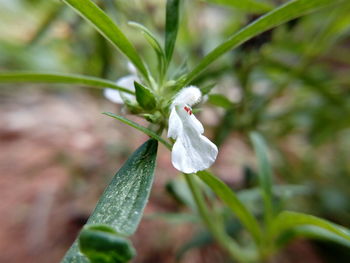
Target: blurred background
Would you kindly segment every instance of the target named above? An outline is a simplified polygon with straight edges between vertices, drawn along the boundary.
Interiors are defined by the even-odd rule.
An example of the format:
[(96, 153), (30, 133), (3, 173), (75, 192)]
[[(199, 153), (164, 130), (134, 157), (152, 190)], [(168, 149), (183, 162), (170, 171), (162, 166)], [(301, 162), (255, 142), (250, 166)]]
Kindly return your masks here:
[[(284, 186), (277, 189), (282, 207), (314, 214), (350, 228), (350, 2), (340, 4), (294, 20), (262, 34), (222, 57), (193, 83), (201, 87), (214, 87), (198, 115), (206, 128), (206, 133), (220, 148), (219, 157), (212, 170), (241, 195), (241, 199), (258, 215), (261, 211), (261, 201), (254, 190), (256, 183), (255, 157), (249, 143), (248, 133), (253, 130), (259, 130), (268, 141), (276, 184)], [(59, 262), (90, 214), (105, 186), (127, 158), (147, 138), (139, 132), (102, 114), (106, 111), (123, 112), (122, 107), (108, 102), (99, 90), (63, 85), (38, 85), (34, 84), (2, 85), (0, 89), (0, 252), (0, 262), (16, 263)], [(83, 74), (115, 80), (128, 73), (125, 58), (100, 36), (94, 29), (60, 1), (30, 0), (0, 0), (0, 71), (25, 70)], [(230, 262), (222, 251), (213, 243), (210, 235), (202, 229), (198, 219), (190, 215), (191, 207), (183, 182), (170, 162), (170, 153), (160, 145), (154, 186), (141, 225), (132, 239), (138, 254), (133, 262), (152, 263), (189, 262), (193, 263)], [(181, 25), (170, 76), (175, 77), (193, 67), (203, 56), (233, 33), (260, 16), (259, 12), (218, 5), (205, 1), (185, 1), (181, 18)], [(165, 0), (101, 0), (96, 1), (118, 24), (153, 70), (157, 67), (153, 52), (139, 31), (127, 25), (130, 20), (144, 24), (162, 39), (164, 30)], [(290, 244), (276, 256), (274, 262), (338, 262), (350, 262), (350, 250), (340, 245), (318, 241), (297, 240)], [(232, 234), (244, 242), (239, 225), (232, 221)], [(267, 2), (276, 6), (287, 1), (272, 0)], [(146, 125), (143, 119), (128, 115), (127, 117)]]

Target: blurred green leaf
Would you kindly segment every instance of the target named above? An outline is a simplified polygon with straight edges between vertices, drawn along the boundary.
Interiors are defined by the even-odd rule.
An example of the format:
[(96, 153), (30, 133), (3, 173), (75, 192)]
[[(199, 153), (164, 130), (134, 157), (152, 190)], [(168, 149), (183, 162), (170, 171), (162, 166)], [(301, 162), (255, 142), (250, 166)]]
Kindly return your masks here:
[(122, 263), (127, 262), (135, 256), (135, 251), (131, 244), (131, 242), (125, 238), (119, 235), (111, 228), (105, 225), (86, 225), (81, 232), (79, 236), (79, 247), (81, 252), (88, 258), (91, 263)]
[(90, 0), (62, 0), (71, 7), (85, 19), (91, 23), (102, 35), (114, 45), (119, 48), (122, 53), (126, 55), (143, 76), (148, 80), (148, 74), (147, 70), (138, 54), (136, 50), (129, 41), (119, 28), (108, 15), (93, 2)]
[(138, 82), (134, 82), (136, 98), (137, 101), (141, 107), (147, 110), (151, 110), (155, 108), (156, 104), (156, 100), (154, 95), (151, 90), (150, 90), (139, 83)]
[[(311, 188), (304, 185), (275, 185), (272, 189), (273, 193), (278, 197), (285, 200), (288, 199), (295, 198), (296, 196), (303, 195), (307, 195), (311, 194)], [(238, 191), (238, 196), (240, 200), (250, 202), (255, 202), (261, 198), (261, 190), (258, 188), (249, 188), (251, 189), (246, 189)]]
[(177, 36), (178, 29), (179, 25), (179, 14), (180, 4), (181, 0), (167, 0), (166, 9), (166, 26), (165, 31), (166, 29), (165, 36), (165, 52), (167, 63), (169, 63), (173, 54), (173, 52)]
[(235, 126), (237, 123), (237, 110), (233, 108), (232, 108), (228, 110), (227, 109), (219, 124), (216, 128), (215, 131), (214, 139), (214, 143), (220, 148), (227, 138), (231, 135), (231, 131), (235, 128)]
[[(245, 249), (235, 240), (230, 238), (224, 228), (223, 223), (219, 218), (215, 212), (209, 209), (207, 203), (198, 183), (196, 176), (204, 175), (206, 176), (199, 178), (201, 179), (210, 177), (215, 179), (216, 178), (209, 173), (207, 174), (203, 171), (196, 174), (183, 174), (190, 189), (194, 200), (196, 204), (197, 210), (203, 222), (206, 226), (208, 230), (219, 244), (223, 248), (229, 253), (231, 258), (237, 260), (237, 262), (247, 262), (251, 260), (252, 255), (249, 251)], [(220, 194), (220, 186), (219, 186), (216, 188)], [(238, 213), (242, 215), (244, 212), (240, 212), (238, 209)], [(217, 186), (214, 181), (213, 186)], [(226, 186), (223, 182), (222, 184)]]
[(171, 150), (172, 146), (166, 141), (154, 132), (153, 131), (134, 122), (126, 118), (109, 112), (106, 112), (102, 114), (104, 114), (111, 117), (116, 119), (130, 126), (139, 130), (152, 138), (157, 140), (167, 147), (167, 148)]
[(304, 231), (305, 236), (310, 235), (317, 235), (326, 239), (334, 240), (334, 235), (339, 238), (343, 239), (343, 243), (349, 244), (350, 240), (350, 230), (343, 227), (335, 224), (328, 221), (314, 216), (301, 213), (288, 211), (284, 211), (277, 216), (274, 220), (271, 225), (270, 233), (271, 237), (275, 238), (283, 234), (287, 231), (292, 230), (297, 227), (304, 226), (310, 226), (318, 228), (322, 230), (319, 232), (315, 232), (316, 228), (306, 228), (297, 230), (297, 231), (302, 231), (298, 234), (302, 235), (303, 231)]
[(58, 2), (60, 3), (54, 3), (51, 8), (47, 11), (45, 16), (43, 20), (40, 23), (35, 32), (31, 37), (28, 44), (31, 45), (35, 44), (39, 40), (40, 40), (43, 35), (47, 32), (54, 23), (59, 18), (65, 7), (62, 3)]
[(213, 105), (221, 107), (225, 109), (231, 109), (233, 107), (233, 103), (225, 96), (221, 94), (210, 94), (208, 97), (208, 102), (212, 104)]
[(344, 238), (325, 229), (315, 226), (310, 225), (307, 225), (303, 226), (299, 226), (294, 228), (290, 231), (288, 231), (284, 234), (282, 234), (282, 236), (278, 241), (279, 244), (282, 245), (286, 244), (287, 242), (291, 241), (296, 238), (306, 238), (320, 240), (329, 241), (337, 243), (345, 246), (350, 248), (350, 240)]
[(194, 214), (182, 213), (178, 212), (176, 213), (155, 213), (149, 214), (144, 218), (155, 220), (162, 220), (170, 224), (175, 224), (194, 223), (198, 223), (200, 222), (200, 218), (196, 215)]
[(174, 199), (180, 203), (185, 205), (190, 208), (194, 211), (196, 211), (196, 207), (195, 202), (193, 199), (193, 197), (189, 188), (185, 181), (184, 181), (182, 177), (178, 177), (167, 182), (166, 186), (166, 190)]
[(187, 241), (183, 243), (176, 253), (176, 258), (177, 262), (180, 262), (188, 251), (206, 246), (207, 246), (213, 243), (213, 237), (211, 233), (207, 231), (203, 230), (196, 233), (194, 233), (190, 240)]
[(48, 83), (67, 84), (84, 85), (102, 89), (106, 88), (110, 88), (118, 90), (125, 93), (134, 94), (134, 92), (122, 87), (116, 85), (114, 82), (99, 78), (81, 75), (75, 74), (64, 74), (50, 73), (28, 72), (0, 72), (0, 83)]
[(231, 36), (228, 40), (218, 46), (203, 58), (197, 66), (184, 78), (180, 82), (178, 86), (181, 87), (191, 82), (194, 78), (208, 67), (214, 61), (227, 52), (259, 34), (272, 28), (308, 13), (329, 5), (343, 1), (341, 0), (292, 0), (281, 6), (276, 8), (258, 19)]
[[(113, 228), (118, 233), (122, 235), (128, 236), (134, 233), (140, 221), (151, 190), (153, 179), (156, 160), (158, 142), (154, 139), (150, 139), (136, 150), (132, 155), (120, 169), (114, 177), (102, 195), (95, 209), (86, 224), (105, 224)], [(75, 242), (67, 253), (62, 262), (66, 263), (77, 262), (87, 262), (85, 258), (80, 254), (77, 242)]]
[(157, 56), (158, 62), (158, 66), (159, 74), (160, 79), (163, 79), (165, 71), (166, 63), (166, 57), (164, 51), (162, 47), (153, 33), (144, 26), (138, 23), (134, 22), (129, 22), (128, 24), (133, 27), (140, 30), (148, 42), (154, 50)]
[[(196, 233), (194, 233), (190, 240), (186, 241), (182, 245), (178, 250), (176, 254), (176, 259), (181, 262), (181, 260), (188, 251), (198, 248), (205, 247), (214, 243), (215, 241), (211, 233), (205, 230), (201, 230)], [(232, 237), (237, 237), (241, 229), (241, 224), (236, 219), (232, 219), (225, 222), (224, 221), (226, 232)]]
[(269, 11), (274, 7), (272, 4), (261, 1), (255, 0), (206, 0), (206, 1), (214, 4), (218, 4), (235, 8), (241, 9), (245, 11), (257, 13), (261, 13)]
[(214, 192), (232, 211), (252, 235), (257, 243), (259, 243), (261, 239), (261, 233), (260, 228), (256, 220), (250, 212), (246, 208), (243, 203), (239, 200), (236, 194), (223, 182), (218, 178), (214, 176), (210, 173), (206, 171), (201, 171), (196, 173), (202, 181), (203, 180)]
[(258, 172), (260, 185), (264, 202), (265, 210), (265, 216), (267, 225), (271, 220), (274, 214), (272, 200), (272, 173), (268, 158), (268, 154), (267, 147), (263, 138), (260, 134), (256, 132), (251, 132), (250, 136), (258, 161), (259, 166), (259, 170)]
[(201, 91), (203, 96), (209, 94), (212, 89), (216, 86), (216, 83), (211, 83), (209, 84), (208, 84), (200, 88)]

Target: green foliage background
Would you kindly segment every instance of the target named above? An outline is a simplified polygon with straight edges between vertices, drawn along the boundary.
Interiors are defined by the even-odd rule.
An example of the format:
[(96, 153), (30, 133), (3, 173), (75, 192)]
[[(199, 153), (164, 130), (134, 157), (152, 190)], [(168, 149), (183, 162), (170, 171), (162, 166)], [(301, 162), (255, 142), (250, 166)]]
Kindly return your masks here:
[[(250, 132), (256, 130), (263, 134), (270, 148), (272, 165), (278, 182), (306, 186), (305, 194), (282, 200), (284, 207), (314, 214), (331, 220), (346, 227), (350, 227), (350, 67), (350, 5), (347, 1), (321, 9), (314, 13), (292, 20), (285, 24), (270, 29), (222, 56), (202, 73), (206, 62), (200, 60), (220, 43), (265, 12), (286, 1), (243, 1), (246, 5), (237, 4), (233, 1), (184, 1), (180, 19), (177, 42), (174, 49), (167, 36), (163, 39), (165, 1), (118, 1), (95, 1), (117, 24), (135, 48), (122, 46), (138, 68), (145, 74), (142, 62), (133, 53), (137, 54), (145, 61), (150, 62), (150, 72), (157, 72), (157, 62), (154, 58), (154, 52), (136, 26), (131, 26), (127, 21), (132, 20), (145, 26), (159, 38), (167, 42), (165, 55), (166, 63), (173, 57), (168, 73), (170, 77), (183, 76), (181, 83), (192, 83), (200, 87), (204, 92), (216, 86), (208, 96), (208, 104), (219, 108), (220, 121), (218, 127), (213, 127), (215, 143), (221, 148), (233, 133), (243, 140), (248, 140)], [(114, 50), (113, 46), (86, 22), (60, 1), (21, 0), (11, 1), (1, 0), (0, 18), (0, 71), (17, 70), (41, 71), (82, 74), (114, 80), (126, 74), (125, 57)], [(246, 166), (246, 177), (245, 192), (257, 185), (257, 168)], [(337, 251), (337, 256), (349, 259), (349, 252), (345, 249)], [(335, 257), (333, 250), (324, 250), (330, 258)], [(93, 83), (101, 88), (114, 83)], [(197, 74), (184, 74), (194, 68)], [(329, 243), (320, 243), (327, 248)], [(262, 168), (262, 172), (272, 172)], [(262, 181), (262, 185), (272, 183)]]

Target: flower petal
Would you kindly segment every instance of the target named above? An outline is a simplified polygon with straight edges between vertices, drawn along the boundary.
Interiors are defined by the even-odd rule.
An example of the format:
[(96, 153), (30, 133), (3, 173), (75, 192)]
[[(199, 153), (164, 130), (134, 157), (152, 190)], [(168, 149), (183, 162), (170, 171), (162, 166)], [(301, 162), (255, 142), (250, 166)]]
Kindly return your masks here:
[(125, 88), (130, 90), (131, 91), (135, 91), (134, 84), (135, 80), (136, 82), (140, 82), (139, 78), (135, 75), (131, 74), (132, 75), (127, 75), (118, 79), (116, 83), (117, 85)]
[(173, 106), (181, 104), (185, 104), (191, 106), (200, 102), (201, 98), (201, 92), (197, 87), (193, 86), (189, 86), (189, 87), (184, 88), (179, 92), (176, 95), (173, 101)]
[[(124, 104), (124, 99), (127, 99), (132, 101), (135, 100), (135, 96), (131, 94), (126, 93), (122, 93), (122, 96), (120, 91), (113, 89), (109, 88), (105, 88), (107, 89), (104, 89), (104, 96), (111, 101), (118, 104)], [(131, 91), (135, 91), (134, 85), (134, 81), (135, 81), (139, 82), (139, 78), (135, 75), (127, 75), (117, 80), (116, 84), (119, 86), (123, 87), (130, 90)]]
[(177, 113), (175, 108), (174, 107), (171, 111), (168, 124), (169, 128), (168, 127), (168, 132), (167, 137), (174, 138), (172, 139), (177, 139), (178, 135), (182, 132), (183, 127), (182, 122)]
[(217, 157), (218, 151), (217, 147), (209, 139), (202, 135), (204, 130), (202, 125), (194, 115), (186, 110), (184, 105), (178, 105), (172, 110), (169, 122), (169, 128), (168, 135), (176, 139), (175, 143), (172, 150), (172, 163), (175, 168), (185, 173), (194, 173), (198, 171), (206, 169), (212, 165)]
[(109, 88), (105, 88), (107, 89), (104, 89), (104, 96), (109, 100), (114, 103), (121, 104), (123, 104), (123, 101), (120, 95), (120, 92), (117, 90)]
[(186, 132), (182, 134), (184, 135), (178, 137), (173, 147), (172, 152), (172, 163), (175, 168), (185, 173), (194, 173), (198, 171), (204, 170), (210, 167), (214, 162), (217, 156), (218, 152), (216, 145), (212, 143), (209, 139), (204, 136), (197, 133), (190, 132)]
[(190, 118), (189, 125), (192, 125), (197, 131), (198, 132), (201, 134), (205, 133), (204, 132), (204, 128), (200, 121), (196, 118), (194, 114), (191, 114)]
[(184, 129), (189, 128), (194, 129), (200, 134), (202, 134), (204, 131), (203, 125), (200, 122), (194, 115), (194, 114), (188, 112), (186, 109), (187, 106), (184, 104), (179, 104), (174, 107), (179, 118), (182, 122), (182, 124), (184, 127)]
[(214, 162), (217, 156), (218, 152), (216, 145), (212, 143), (209, 139), (202, 135), (204, 131), (203, 125), (199, 121), (192, 112), (191, 106), (199, 102), (201, 97), (201, 92), (197, 87), (191, 86), (181, 90), (175, 97), (171, 106), (171, 113), (169, 119), (168, 137), (173, 137), (176, 141), (172, 150), (172, 163), (175, 168), (185, 173), (192, 173), (209, 168)]

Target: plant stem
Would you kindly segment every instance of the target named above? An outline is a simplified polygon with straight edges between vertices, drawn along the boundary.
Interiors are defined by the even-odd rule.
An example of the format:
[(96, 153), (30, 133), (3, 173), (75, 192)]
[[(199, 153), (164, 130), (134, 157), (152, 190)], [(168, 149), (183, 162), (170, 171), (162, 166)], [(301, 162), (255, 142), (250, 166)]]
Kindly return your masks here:
[(244, 254), (242, 248), (232, 239), (227, 235), (221, 227), (216, 224), (215, 220), (212, 220), (211, 216), (206, 204), (202, 193), (194, 177), (196, 174), (184, 174), (188, 187), (189, 187), (197, 207), (200, 216), (206, 226), (213, 236), (215, 240), (219, 243), (221, 247), (225, 249), (233, 260), (241, 263), (250, 262), (248, 255)]

